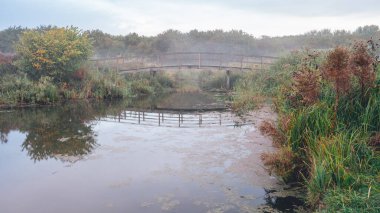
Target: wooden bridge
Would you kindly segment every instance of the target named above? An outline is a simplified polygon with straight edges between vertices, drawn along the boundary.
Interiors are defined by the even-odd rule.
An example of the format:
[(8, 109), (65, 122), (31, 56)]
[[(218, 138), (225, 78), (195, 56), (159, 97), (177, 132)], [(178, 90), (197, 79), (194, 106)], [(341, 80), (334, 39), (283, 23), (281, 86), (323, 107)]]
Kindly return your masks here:
[(245, 55), (221, 53), (203, 52), (172, 52), (174, 53), (169, 53), (140, 57), (124, 57), (102, 58), (96, 58), (89, 60), (98, 68), (113, 68), (117, 70), (122, 74), (131, 72), (152, 71), (157, 71), (175, 69), (208, 69), (231, 70), (229, 71), (238, 70), (242, 71), (245, 70), (264, 70), (269, 68), (278, 58), (269, 56), (259, 56)]
[(268, 56), (254, 56), (222, 53), (202, 52), (172, 52), (174, 53), (169, 53), (140, 57), (123, 57), (103, 58), (91, 59), (90, 62), (98, 69), (110, 68), (116, 70), (121, 74), (149, 71), (153, 77), (157, 71), (165, 71), (187, 69), (197, 69), (202, 70), (209, 69), (216, 70), (226, 70), (226, 88), (230, 90), (230, 71), (250, 71), (254, 70), (259, 71), (266, 70), (279, 58)]

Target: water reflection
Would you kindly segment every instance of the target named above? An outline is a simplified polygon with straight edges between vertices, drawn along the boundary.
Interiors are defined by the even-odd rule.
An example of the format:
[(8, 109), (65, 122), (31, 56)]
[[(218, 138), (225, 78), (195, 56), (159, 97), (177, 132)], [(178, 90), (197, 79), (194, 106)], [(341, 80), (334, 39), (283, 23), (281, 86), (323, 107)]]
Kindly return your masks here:
[[(4, 198), (0, 200), (3, 212), (26, 212), (30, 209), (34, 212), (126, 212), (222, 212), (254, 212), (259, 205), (264, 205), (281, 210), (292, 210), (292, 205), (298, 205), (263, 190), (278, 183), (269, 176), (259, 163), (259, 154), (264, 150), (270, 150), (251, 125), (233, 129), (235, 118), (230, 112), (203, 112), (195, 111), (184, 113), (183, 109), (172, 113), (158, 109), (165, 104), (146, 99), (141, 101), (95, 102), (79, 102), (63, 104), (59, 106), (21, 109), (0, 112), (0, 140), (3, 145), (0, 150), (0, 167), (3, 172), (0, 183), (0, 196)], [(21, 199), (25, 205), (17, 205)], [(207, 126), (211, 128), (198, 128)]]
[[(212, 95), (200, 93), (198, 94), (185, 94), (169, 94), (163, 97), (148, 97), (143, 99), (106, 102), (72, 102), (63, 104), (58, 106), (33, 108), (18, 109), (9, 111), (5, 110), (0, 112), (0, 139), (1, 143), (7, 143), (9, 131), (17, 130), (25, 134), (26, 138), (22, 145), (22, 150), (27, 152), (29, 157), (35, 161), (45, 160), (51, 158), (66, 160), (74, 160), (90, 153), (97, 145), (92, 128), (94, 123), (98, 120), (110, 119), (113, 120), (122, 117), (126, 120), (128, 114), (132, 112), (124, 110), (127, 108), (150, 110), (156, 110), (162, 107), (167, 108), (171, 107), (176, 110), (184, 110), (209, 109), (214, 106), (220, 108), (222, 105), (215, 100)], [(178, 124), (177, 114), (153, 113), (160, 116), (149, 117), (152, 113), (148, 113), (133, 112), (141, 116), (141, 122), (139, 117), (135, 115), (136, 124), (145, 124), (145, 121), (151, 121), (164, 126), (170, 124), (172, 120), (177, 122), (176, 126), (180, 126), (184, 121), (183, 113), (178, 114), (180, 119)], [(197, 114), (197, 123), (200, 127), (202, 123), (207, 122), (207, 118), (202, 118)], [(221, 118), (218, 114), (215, 123), (222, 123)]]
[(22, 145), (22, 150), (27, 152), (29, 157), (35, 161), (45, 160), (49, 158), (57, 158), (69, 160), (67, 157), (79, 157), (90, 153), (97, 145), (94, 137), (94, 133), (92, 129), (93, 121), (100, 117), (104, 116), (108, 114), (116, 113), (122, 110), (122, 103), (100, 103), (78, 102), (76, 103), (67, 103), (59, 106), (40, 108), (32, 108), (1, 112), (0, 121), (0, 139), (1, 143), (8, 143), (8, 133), (13, 130), (17, 130), (26, 134), (26, 138)]
[[(76, 160), (72, 157), (79, 157), (89, 154), (97, 145), (92, 128), (94, 121), (102, 119), (113, 118), (120, 118), (120, 114), (126, 119), (126, 108), (150, 110), (156, 110), (163, 107), (178, 110), (212, 109), (212, 107), (221, 108), (223, 105), (214, 99), (212, 95), (201, 93), (191, 94), (186, 93), (182, 94), (169, 94), (162, 97), (148, 97), (143, 99), (106, 102), (72, 102), (52, 107), (27, 108), (8, 111), (4, 110), (0, 112), (0, 143), (7, 143), (9, 131), (16, 130), (25, 133), (26, 138), (22, 145), (22, 150), (26, 151), (32, 160), (36, 161), (45, 160), (51, 158), (58, 158), (62, 160)], [(153, 118), (153, 122), (159, 125), (164, 124), (170, 124), (171, 119), (177, 121), (171, 114), (166, 116), (162, 113), (154, 113), (159, 115), (158, 119)], [(141, 119), (141, 124), (145, 121), (149, 121), (149, 113), (143, 112)], [(199, 127), (202, 122), (207, 122), (207, 118), (200, 119), (198, 114)], [(180, 116), (179, 127), (184, 121), (183, 112)], [(140, 119), (136, 117), (136, 122), (140, 125)], [(215, 119), (217, 123), (221, 123), (221, 119)]]

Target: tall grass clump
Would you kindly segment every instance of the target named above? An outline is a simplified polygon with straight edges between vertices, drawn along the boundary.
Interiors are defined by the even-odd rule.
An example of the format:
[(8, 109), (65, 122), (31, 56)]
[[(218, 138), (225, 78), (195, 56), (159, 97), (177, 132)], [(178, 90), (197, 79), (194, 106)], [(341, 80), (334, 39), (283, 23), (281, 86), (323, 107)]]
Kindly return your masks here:
[(127, 97), (129, 95), (129, 91), (127, 88), (127, 83), (123, 76), (116, 72), (111, 70), (106, 72), (101, 72), (97, 70), (88, 71), (81, 83), (82, 85), (82, 89), (78, 97), (86, 98), (105, 99), (110, 99)]
[(4, 75), (0, 80), (0, 105), (17, 105), (40, 104), (48, 104), (57, 102), (59, 99), (59, 92), (57, 87), (52, 83), (52, 79), (48, 77), (44, 77), (40, 79), (36, 82), (30, 80), (27, 76), (23, 75)]
[[(204, 71), (200, 73), (199, 72), (198, 79), (200, 83), (200, 87), (204, 90), (227, 90), (227, 83), (226, 85), (227, 76), (225, 72), (221, 71), (211, 72)], [(237, 84), (237, 82), (244, 76), (240, 73), (236, 72), (230, 72), (229, 81), (230, 79), (230, 88), (234, 89)]]
[(165, 73), (159, 73), (161, 72), (153, 74), (151, 73), (132, 73), (125, 76), (126, 82), (127, 82), (127, 86), (130, 92), (130, 95), (136, 97), (140, 96), (155, 95), (167, 92), (174, 88), (174, 85), (173, 80), (168, 77)]
[(5, 106), (34, 105), (40, 105), (53, 104), (61, 101), (73, 99), (118, 99), (132, 96), (130, 94), (127, 82), (123, 76), (114, 71), (105, 71), (91, 70), (86, 67), (82, 68), (71, 77), (70, 81), (58, 83), (54, 82), (52, 78), (47, 76), (43, 76), (37, 80), (33, 80), (23, 73), (1, 75), (0, 82), (0, 105)]
[[(305, 72), (299, 72), (300, 77), (303, 76), (308, 76), (314, 78), (320, 78), (312, 72), (306, 72), (306, 68), (311, 71), (316, 68), (311, 69), (316, 63), (322, 59), (323, 54), (318, 54), (313, 51), (308, 50), (304, 51), (295, 51), (290, 54), (279, 59), (267, 70), (262, 70), (250, 72), (245, 74), (235, 83), (234, 90), (233, 101), (232, 105), (234, 110), (239, 111), (248, 111), (260, 105), (264, 100), (270, 100), (279, 95), (283, 87), (291, 87), (292, 82), (288, 80), (292, 78), (293, 70), (298, 70), (302, 67), (305, 67)], [(308, 68), (304, 64), (305, 58), (311, 57), (312, 55), (313, 60), (307, 62), (312, 64)], [(313, 91), (309, 90), (307, 96), (312, 99), (318, 95)], [(317, 88), (320, 85), (316, 85)]]
[[(268, 129), (272, 132), (279, 132), (283, 137), (277, 153), (263, 154), (264, 163), (273, 171), (283, 177), (285, 181), (297, 180), (305, 183), (307, 190), (307, 202), (313, 210), (324, 212), (379, 212), (380, 192), (380, 160), (379, 156), (380, 134), (380, 72), (373, 54), (366, 44), (362, 42), (356, 42), (351, 48), (345, 47), (338, 47), (330, 51), (323, 57), (317, 57), (310, 55), (296, 62), (289, 71), (288, 78), (284, 84), (276, 89), (274, 102), (280, 118), (277, 124)], [(278, 134), (268, 134), (273, 137), (274, 141), (278, 146)]]

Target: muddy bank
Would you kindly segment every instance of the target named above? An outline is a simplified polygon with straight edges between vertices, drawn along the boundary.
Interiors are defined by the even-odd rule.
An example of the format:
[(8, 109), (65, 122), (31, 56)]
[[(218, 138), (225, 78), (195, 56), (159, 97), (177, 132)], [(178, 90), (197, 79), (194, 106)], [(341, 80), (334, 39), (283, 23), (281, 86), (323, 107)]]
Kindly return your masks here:
[(277, 115), (269, 105), (264, 105), (258, 109), (250, 112), (243, 118), (252, 122), (255, 130), (248, 132), (248, 137), (252, 139), (252, 143), (247, 143), (247, 149), (251, 150), (251, 154), (241, 161), (243, 164), (233, 168), (236, 172), (240, 172), (240, 174), (255, 182), (259, 180), (260, 183), (255, 183), (261, 185), (265, 188), (267, 203), (260, 206), (257, 210), (259, 212), (292, 212), (299, 208), (300, 211), (304, 203), (305, 189), (298, 184), (292, 184), (294, 183), (287, 184), (282, 181), (282, 179), (274, 174), (271, 174), (268, 180), (269, 171), (265, 167), (261, 159), (261, 153), (275, 152), (277, 148), (273, 146), (271, 138), (264, 135), (258, 130), (263, 121), (277, 121)]

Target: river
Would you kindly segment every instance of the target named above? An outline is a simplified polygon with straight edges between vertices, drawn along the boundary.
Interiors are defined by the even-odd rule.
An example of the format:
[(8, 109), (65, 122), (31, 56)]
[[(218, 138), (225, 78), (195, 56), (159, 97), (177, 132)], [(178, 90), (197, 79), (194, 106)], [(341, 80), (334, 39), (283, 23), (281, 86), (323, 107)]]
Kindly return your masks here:
[(201, 95), (193, 100), (188, 96), (181, 94), (174, 94), (169, 97), (153, 100), (105, 102), (71, 102), (57, 106), (2, 110), (0, 116), (0, 204), (2, 213), (21, 212), (66, 212), (197, 212), (292, 212), (295, 206), (303, 204), (300, 200), (291, 195), (281, 196), (281, 192), (292, 191), (276, 177), (269, 174), (262, 165), (260, 153), (274, 151), (269, 139), (261, 135), (256, 129), (259, 122), (274, 115), (269, 108), (264, 108), (244, 117), (237, 116), (227, 110), (223, 110), (223, 103), (215, 100), (208, 95)]

